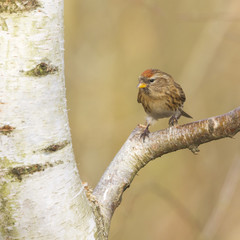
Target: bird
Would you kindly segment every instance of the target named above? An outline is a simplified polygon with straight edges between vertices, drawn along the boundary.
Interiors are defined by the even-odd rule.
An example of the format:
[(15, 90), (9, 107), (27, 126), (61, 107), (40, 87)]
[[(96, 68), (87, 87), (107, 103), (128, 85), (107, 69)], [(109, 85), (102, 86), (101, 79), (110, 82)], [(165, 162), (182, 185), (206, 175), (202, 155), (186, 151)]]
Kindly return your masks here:
[(137, 86), (139, 88), (138, 95), (137, 99), (138, 103), (141, 103), (147, 115), (147, 123), (146, 127), (143, 132), (140, 136), (144, 142), (146, 137), (148, 137), (150, 132), (149, 128), (153, 123), (159, 119), (164, 118), (170, 117), (169, 122), (170, 127), (178, 124), (178, 119), (182, 116), (189, 118), (193, 118), (190, 115), (183, 111), (183, 105), (186, 99), (185, 94), (183, 90), (179, 84), (175, 82), (172, 76), (158, 69), (146, 69), (139, 77), (139, 82)]

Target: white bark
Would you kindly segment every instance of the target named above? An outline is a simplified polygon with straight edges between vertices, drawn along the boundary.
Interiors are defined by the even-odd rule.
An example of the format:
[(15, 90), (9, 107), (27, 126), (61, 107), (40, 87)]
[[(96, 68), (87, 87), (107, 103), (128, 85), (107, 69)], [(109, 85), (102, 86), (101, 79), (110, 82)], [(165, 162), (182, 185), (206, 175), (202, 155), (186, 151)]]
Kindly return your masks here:
[(38, 3), (34, 1), (4, 1), (0, 3), (0, 111), (0, 229), (0, 239), (91, 239), (96, 239), (98, 229), (94, 212), (85, 194), (74, 160), (67, 114), (65, 95), (63, 53), (64, 55), (63, 36), (63, 0), (45, 0)]

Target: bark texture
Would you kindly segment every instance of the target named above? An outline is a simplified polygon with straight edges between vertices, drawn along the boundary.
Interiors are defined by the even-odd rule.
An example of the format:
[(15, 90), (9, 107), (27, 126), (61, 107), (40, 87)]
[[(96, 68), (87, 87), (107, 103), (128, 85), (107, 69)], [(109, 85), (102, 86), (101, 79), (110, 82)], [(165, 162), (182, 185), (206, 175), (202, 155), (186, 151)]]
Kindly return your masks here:
[(133, 131), (123, 146), (117, 154), (105, 172), (95, 189), (93, 193), (100, 205), (102, 213), (105, 219), (106, 224), (109, 224), (112, 216), (116, 208), (120, 203), (123, 192), (129, 187), (133, 179), (139, 170), (143, 167), (150, 161), (165, 154), (182, 149), (188, 148), (194, 153), (198, 152), (198, 146), (205, 143), (227, 137), (233, 137), (240, 129), (240, 106), (234, 110), (228, 113), (218, 116), (178, 126), (171, 127), (157, 132), (151, 133), (149, 137), (143, 142), (140, 136), (144, 128), (141, 126), (137, 126)]
[(44, 0), (40, 1), (32, 0), (23, 1), (17, 0), (1, 0), (0, 6), (0, 113), (0, 239), (42, 239), (46, 240), (61, 239), (102, 239), (101, 221), (97, 217), (97, 209), (89, 203), (79, 177), (73, 154), (67, 113), (64, 76), (63, 5), (63, 0)]

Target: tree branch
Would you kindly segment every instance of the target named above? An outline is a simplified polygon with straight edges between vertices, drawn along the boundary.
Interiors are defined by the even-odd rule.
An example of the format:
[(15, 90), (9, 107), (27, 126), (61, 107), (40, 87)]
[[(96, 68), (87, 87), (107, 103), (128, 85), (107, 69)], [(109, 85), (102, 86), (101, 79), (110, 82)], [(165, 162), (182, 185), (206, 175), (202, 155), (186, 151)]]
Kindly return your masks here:
[(105, 172), (93, 192), (100, 206), (107, 227), (109, 227), (111, 218), (116, 208), (120, 203), (123, 192), (129, 187), (133, 179), (139, 170), (143, 167), (150, 161), (165, 154), (182, 149), (188, 148), (194, 153), (198, 152), (198, 146), (201, 144), (227, 137), (233, 137), (240, 129), (240, 106), (232, 111), (225, 114), (194, 122), (183, 125), (172, 127), (166, 129), (151, 133), (144, 143), (140, 137), (144, 127), (137, 126), (130, 135)]

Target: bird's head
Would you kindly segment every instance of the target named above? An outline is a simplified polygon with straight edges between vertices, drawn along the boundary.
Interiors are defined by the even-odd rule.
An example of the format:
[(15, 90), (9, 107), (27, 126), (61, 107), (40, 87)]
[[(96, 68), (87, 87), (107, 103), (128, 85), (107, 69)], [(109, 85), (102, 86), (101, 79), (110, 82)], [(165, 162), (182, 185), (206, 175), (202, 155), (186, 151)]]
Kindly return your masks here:
[(173, 81), (172, 77), (168, 74), (157, 69), (147, 69), (149, 70), (145, 70), (139, 77), (139, 83), (137, 86), (138, 88), (143, 90), (146, 94), (154, 94), (154, 92), (161, 92), (161, 90), (162, 88), (167, 86)]

